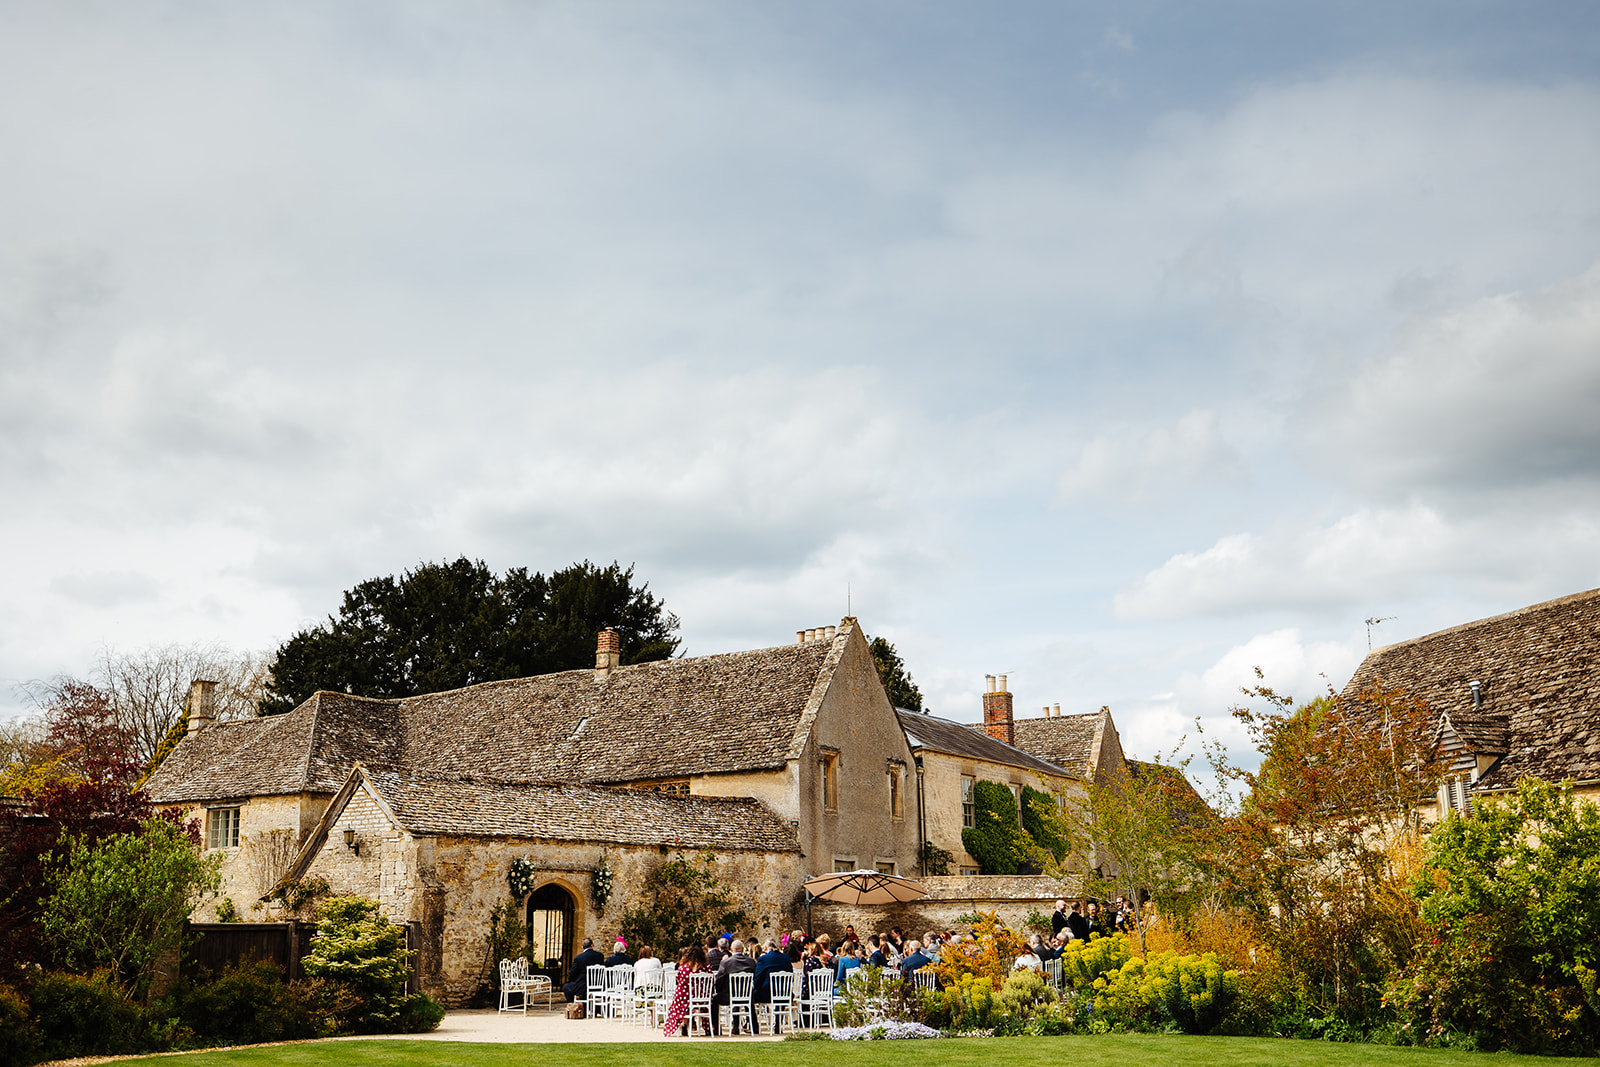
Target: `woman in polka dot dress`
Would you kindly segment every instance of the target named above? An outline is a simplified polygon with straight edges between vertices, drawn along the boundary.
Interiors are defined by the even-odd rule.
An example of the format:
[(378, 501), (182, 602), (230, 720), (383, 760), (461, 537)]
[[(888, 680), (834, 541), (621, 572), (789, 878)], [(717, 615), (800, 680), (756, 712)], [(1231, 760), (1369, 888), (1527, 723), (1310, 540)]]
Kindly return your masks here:
[(689, 1036), (689, 1000), (690, 974), (697, 972), (704, 972), (706, 968), (706, 959), (704, 947), (693, 945), (681, 950), (679, 954), (674, 993), (664, 1025), (664, 1034), (669, 1037), (677, 1030), (685, 1037)]

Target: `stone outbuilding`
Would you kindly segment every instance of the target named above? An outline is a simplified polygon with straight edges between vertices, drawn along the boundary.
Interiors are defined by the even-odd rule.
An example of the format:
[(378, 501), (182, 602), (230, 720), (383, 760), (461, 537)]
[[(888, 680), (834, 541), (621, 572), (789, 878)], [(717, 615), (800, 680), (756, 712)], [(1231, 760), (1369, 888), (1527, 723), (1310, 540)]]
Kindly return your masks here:
[[(777, 929), (790, 923), (800, 881), (808, 874), (863, 867), (910, 874), (918, 862), (917, 812), (910, 796), (913, 753), (879, 679), (858, 621), (848, 617), (838, 625), (799, 632), (796, 643), (752, 651), (620, 666), (615, 634), (601, 634), (595, 669), (481, 684), (444, 693), (381, 700), (321, 691), (285, 715), (227, 722), (200, 719), (146, 784), (154, 802), (201, 819), (208, 847), (223, 852), (224, 892), (244, 911), (289, 877), (325, 877), (334, 890), (376, 896), (392, 920), (420, 925), (423, 988), (456, 1003), (482, 975), (489, 908), (509, 900), (507, 875), (513, 859), (528, 858), (542, 875), (532, 895), (517, 902), (541, 937), (557, 911), (560, 945), (543, 947), (548, 959), (570, 960), (583, 936), (602, 937), (626, 908), (640, 905), (644, 875), (678, 850), (713, 852), (724, 879), (744, 893), (747, 913)], [(602, 861), (615, 872), (614, 893), (603, 910), (592, 906), (593, 871)], [(196, 692), (190, 706), (207, 708), (206, 693)]]

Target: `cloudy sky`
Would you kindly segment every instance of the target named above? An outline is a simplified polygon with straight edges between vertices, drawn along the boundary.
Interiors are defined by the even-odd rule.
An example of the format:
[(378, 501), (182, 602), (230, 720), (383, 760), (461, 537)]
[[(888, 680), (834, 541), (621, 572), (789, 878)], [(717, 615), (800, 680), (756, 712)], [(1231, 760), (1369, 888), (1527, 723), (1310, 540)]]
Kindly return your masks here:
[(0, 675), (0, 715), (22, 707), (16, 683), (87, 669), (97, 650), (196, 640), (264, 650), (336, 608), (340, 591), (366, 578), (460, 555), (547, 570), (580, 559), (632, 562), (681, 619), (690, 654), (772, 645), (853, 611), (899, 646), (936, 713), (975, 720), (985, 672), (1008, 673), (1020, 709), (1113, 707), (1131, 750), (1152, 755), (1198, 716), (1221, 717), (1254, 667), (1297, 696), (1344, 682), (1366, 648), (1365, 618), (1381, 616), (1379, 644), (1600, 585), (1600, 6), (1570, 3), (692, 3), (18, 3), (0, 6)]

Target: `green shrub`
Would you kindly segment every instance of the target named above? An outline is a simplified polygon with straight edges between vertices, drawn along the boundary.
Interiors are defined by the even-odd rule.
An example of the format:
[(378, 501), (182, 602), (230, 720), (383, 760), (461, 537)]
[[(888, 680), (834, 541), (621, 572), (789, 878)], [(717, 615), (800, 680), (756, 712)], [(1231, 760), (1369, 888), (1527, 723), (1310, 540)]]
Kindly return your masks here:
[(426, 994), (419, 993), (408, 996), (402, 1004), (399, 1015), (399, 1031), (405, 1033), (419, 1033), (430, 1032), (437, 1029), (445, 1014), (444, 1008)]
[(1064, 980), (1079, 990), (1087, 990), (1103, 975), (1117, 971), (1136, 955), (1125, 935), (1119, 933), (1109, 937), (1092, 936), (1087, 941), (1073, 940), (1066, 945), (1061, 958)]
[(271, 960), (246, 960), (226, 969), (213, 979), (193, 986), (178, 998), (179, 1016), (202, 1043), (209, 1044), (251, 1044), (315, 1036), (315, 1030), (309, 1014), (290, 989), (281, 966)]
[(141, 1010), (125, 994), (107, 970), (86, 976), (62, 973), (46, 973), (35, 979), (28, 992), (30, 1010), (40, 1037), (39, 1057), (48, 1060), (94, 1055), (115, 1055), (140, 1051)]
[(333, 896), (321, 901), (317, 931), (311, 941), (311, 951), (301, 964), (308, 975), (323, 978), (346, 989), (356, 997), (359, 1006), (345, 1016), (349, 1027), (359, 1033), (393, 1033), (401, 1030), (401, 1014), (407, 1000), (406, 988), (411, 972), (402, 929), (386, 920), (377, 901), (354, 896)]
[(1192, 1034), (1208, 1033), (1222, 1021), (1238, 994), (1238, 972), (1225, 970), (1216, 954), (1180, 956), (1170, 951), (1142, 959), (1135, 956), (1116, 970), (1093, 980), (1093, 1003), (1095, 1012), (1109, 1023), (1133, 1029), (1161, 1029), (1171, 1026)]
[(1054, 824), (1058, 811), (1056, 801), (1048, 794), (1024, 784), (1022, 791), (1021, 821), (1024, 829), (1036, 845), (1045, 850), (1058, 862), (1064, 859), (1069, 850), (1069, 842), (1056, 831)]
[(30, 1018), (28, 1001), (8, 986), (0, 985), (0, 1067), (19, 1067), (36, 1062), (42, 1037), (37, 1027)]
[(363, 1005), (362, 999), (348, 987), (340, 983), (319, 977), (313, 977), (292, 982), (289, 987), (298, 1007), (306, 1016), (315, 1037), (328, 1037), (351, 1033), (354, 1028), (354, 1021)]
[(1014, 969), (1000, 990), (1000, 999), (1008, 1014), (1027, 1021), (1057, 1001), (1057, 994), (1041, 973), (1028, 968)]

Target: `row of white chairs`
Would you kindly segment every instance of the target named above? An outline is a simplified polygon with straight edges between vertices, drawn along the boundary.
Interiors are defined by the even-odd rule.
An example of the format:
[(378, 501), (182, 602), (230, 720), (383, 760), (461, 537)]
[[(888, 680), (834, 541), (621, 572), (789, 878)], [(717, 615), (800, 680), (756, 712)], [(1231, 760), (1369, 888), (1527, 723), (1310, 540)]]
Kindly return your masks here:
[[(791, 971), (774, 971), (769, 974), (769, 999), (759, 1004), (753, 1002), (754, 974), (747, 972), (730, 975), (727, 1025), (732, 1027), (741, 1022), (748, 1030), (760, 1011), (770, 1032), (776, 1027), (829, 1028), (833, 1026), (835, 981), (832, 972), (817, 969), (808, 975), (796, 1001), (796, 974)], [(676, 987), (676, 964), (638, 974), (632, 965), (593, 965), (586, 969), (586, 992), (590, 1018), (617, 1020), (656, 1027), (662, 1025)], [(692, 1030), (698, 1022), (707, 1030), (711, 1029), (715, 976), (708, 971), (690, 974), (688, 1020)], [(935, 988), (934, 973), (924, 970), (913, 974), (917, 990)], [(888, 1005), (877, 1005), (880, 1014), (886, 1014)]]

